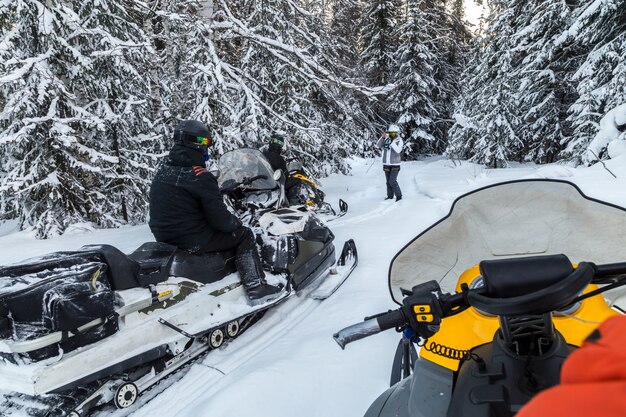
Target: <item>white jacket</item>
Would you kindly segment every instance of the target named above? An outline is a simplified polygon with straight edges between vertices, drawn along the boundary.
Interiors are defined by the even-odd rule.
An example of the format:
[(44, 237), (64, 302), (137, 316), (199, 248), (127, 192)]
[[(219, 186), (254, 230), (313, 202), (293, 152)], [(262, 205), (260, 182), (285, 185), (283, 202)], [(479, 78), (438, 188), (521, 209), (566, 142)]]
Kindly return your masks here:
[(403, 140), (399, 136), (392, 140), (388, 150), (384, 146), (385, 142), (389, 137), (385, 136), (379, 139), (377, 143), (377, 147), (383, 149), (382, 157), (383, 165), (394, 165), (399, 166), (401, 162), (401, 154), (403, 147)]

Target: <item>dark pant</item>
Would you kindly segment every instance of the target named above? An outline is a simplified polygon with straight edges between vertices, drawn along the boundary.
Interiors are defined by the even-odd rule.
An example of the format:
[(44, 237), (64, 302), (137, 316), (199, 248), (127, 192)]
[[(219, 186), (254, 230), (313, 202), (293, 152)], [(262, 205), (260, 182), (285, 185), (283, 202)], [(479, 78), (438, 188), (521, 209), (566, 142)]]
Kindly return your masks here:
[(210, 242), (201, 248), (201, 252), (213, 252), (235, 248), (236, 252), (235, 261), (236, 267), (240, 275), (244, 287), (248, 289), (265, 283), (265, 277), (256, 247), (254, 233), (248, 228), (243, 226), (230, 233), (215, 231)]
[(394, 193), (396, 198), (402, 198), (402, 193), (398, 184), (397, 179), (400, 170), (400, 166), (392, 166), (385, 165), (383, 168), (385, 173), (387, 190), (387, 198), (394, 198)]

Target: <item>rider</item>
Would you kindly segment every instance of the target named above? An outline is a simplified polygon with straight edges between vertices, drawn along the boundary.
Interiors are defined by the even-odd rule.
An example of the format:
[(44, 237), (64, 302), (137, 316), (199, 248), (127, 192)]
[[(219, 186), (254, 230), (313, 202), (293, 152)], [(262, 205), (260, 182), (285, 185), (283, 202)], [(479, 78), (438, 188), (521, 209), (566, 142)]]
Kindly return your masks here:
[(397, 178), (400, 170), (401, 158), (401, 154), (403, 146), (403, 141), (399, 134), (400, 130), (397, 125), (393, 124), (388, 127), (386, 135), (382, 136), (377, 143), (377, 147), (382, 148), (383, 169), (385, 173), (387, 190), (387, 196), (384, 200), (393, 199), (395, 194), (396, 201), (402, 200), (402, 193), (397, 181)]
[(288, 171), (287, 166), (285, 160), (281, 154), (284, 145), (285, 139), (284, 133), (280, 132), (273, 132), (269, 139), (269, 143), (267, 149), (263, 150), (263, 154), (269, 162), (273, 170), (275, 171), (280, 169), (285, 176)]
[(257, 251), (253, 232), (248, 227), (243, 227), (240, 220), (228, 211), (223, 201), (216, 179), (205, 167), (209, 147), (214, 145), (209, 130), (201, 121), (186, 120), (179, 123), (174, 130), (174, 145), (169, 154), (158, 168), (150, 189), (150, 215), (149, 226), (157, 241), (171, 244), (192, 253), (213, 252), (235, 248), (236, 252), (235, 263), (248, 297), (252, 304), (259, 304), (276, 297), (282, 289), (265, 283), (265, 277)]

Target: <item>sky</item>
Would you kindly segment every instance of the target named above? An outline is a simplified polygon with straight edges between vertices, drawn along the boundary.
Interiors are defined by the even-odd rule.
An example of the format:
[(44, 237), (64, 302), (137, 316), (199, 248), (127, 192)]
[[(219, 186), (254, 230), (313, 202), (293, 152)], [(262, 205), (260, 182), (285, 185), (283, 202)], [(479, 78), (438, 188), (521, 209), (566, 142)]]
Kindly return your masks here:
[(481, 15), (486, 6), (479, 5), (478, 6), (474, 0), (465, 0), (465, 7), (466, 19), (471, 23), (478, 26)]

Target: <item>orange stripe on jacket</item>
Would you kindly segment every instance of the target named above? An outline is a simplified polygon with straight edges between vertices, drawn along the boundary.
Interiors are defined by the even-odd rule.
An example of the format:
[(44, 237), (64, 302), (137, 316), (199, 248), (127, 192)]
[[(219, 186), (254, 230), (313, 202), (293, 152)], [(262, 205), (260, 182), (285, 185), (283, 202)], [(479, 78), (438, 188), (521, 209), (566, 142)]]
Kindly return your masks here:
[(193, 167), (196, 176), (198, 176), (208, 172), (205, 168), (198, 166), (193, 166), (192, 169)]

